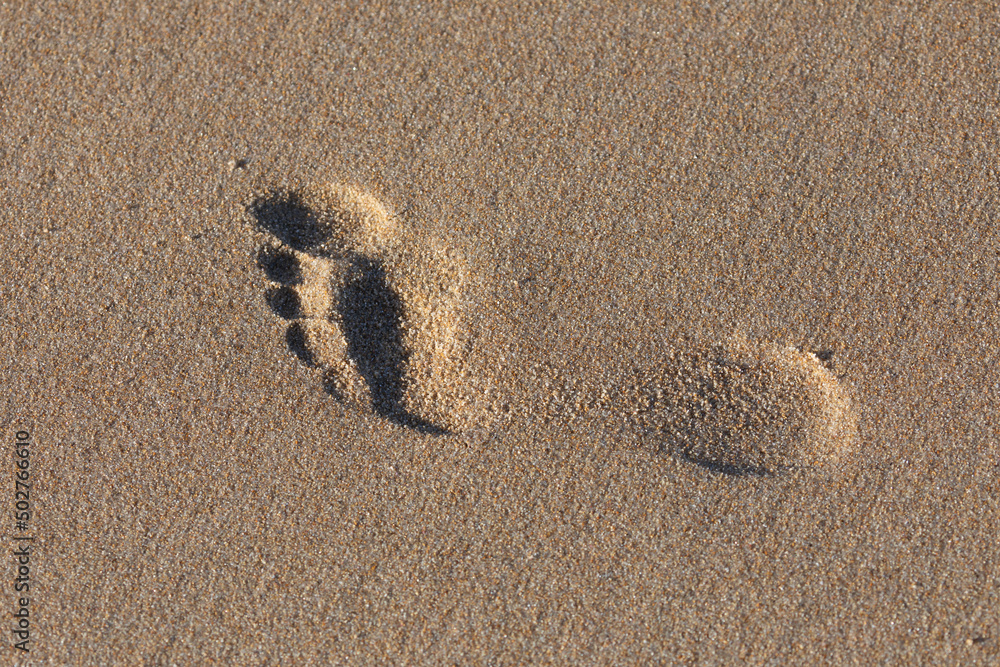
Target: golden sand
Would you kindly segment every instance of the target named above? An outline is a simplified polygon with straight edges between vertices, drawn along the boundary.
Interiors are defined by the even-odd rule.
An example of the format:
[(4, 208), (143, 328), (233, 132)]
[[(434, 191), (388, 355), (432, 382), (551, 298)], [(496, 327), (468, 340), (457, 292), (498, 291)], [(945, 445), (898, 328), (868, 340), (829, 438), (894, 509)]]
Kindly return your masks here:
[[(1000, 474), (1000, 364), (1000, 246), (997, 111), (1000, 9), (995, 3), (709, 3), (520, 6), (512, 3), (266, 3), (237, 5), (4, 3), (0, 8), (0, 402), (9, 456), (18, 431), (30, 432), (31, 520), (6, 534), (33, 537), (27, 606), (15, 599), (16, 563), (8, 556), (0, 607), (30, 610), (31, 655), (20, 656), (7, 633), (0, 663), (60, 665), (597, 664), (1000, 664)], [(13, 521), (14, 463), (8, 455), (1, 500)]]

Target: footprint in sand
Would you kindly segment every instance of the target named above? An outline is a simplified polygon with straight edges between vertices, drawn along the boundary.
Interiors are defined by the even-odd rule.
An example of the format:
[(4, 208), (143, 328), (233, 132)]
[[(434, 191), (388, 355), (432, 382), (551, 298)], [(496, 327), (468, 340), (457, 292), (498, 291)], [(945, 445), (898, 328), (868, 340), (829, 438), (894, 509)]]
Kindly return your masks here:
[(442, 434), (461, 431), (476, 421), (475, 383), (464, 363), (466, 342), (461, 299), (467, 275), (463, 262), (445, 247), (412, 238), (373, 196), (350, 186), (329, 185), (292, 192), (274, 192), (254, 202), (250, 211), (260, 226), (278, 241), (262, 248), (258, 263), (275, 284), (266, 297), (275, 313), (290, 321), (286, 336), (289, 347), (305, 364), (322, 370), (328, 392), (346, 402), (370, 406), (375, 412), (399, 424), (427, 433)]
[[(481, 373), (472, 373), (462, 299), (469, 274), (463, 261), (445, 246), (407, 232), (375, 197), (352, 186), (326, 185), (293, 192), (275, 191), (255, 201), (249, 209), (259, 226), (273, 237), (260, 251), (259, 264), (274, 284), (266, 296), (273, 311), (288, 321), (287, 346), (307, 365), (322, 370), (328, 392), (342, 401), (365, 407), (400, 425), (433, 434), (457, 433), (496, 419), (494, 405), (484, 397)], [(855, 418), (846, 392), (821, 359), (809, 352), (730, 343), (725, 346), (674, 352), (650, 368), (639, 370), (628, 386), (587, 396), (565, 395), (562, 404), (598, 406), (641, 429), (661, 452), (672, 453), (717, 472), (738, 475), (770, 475), (797, 468), (818, 468), (836, 462), (855, 437)]]
[(712, 470), (735, 475), (771, 475), (793, 469), (818, 469), (838, 462), (856, 437), (856, 420), (848, 395), (834, 374), (816, 354), (791, 347), (777, 348), (736, 342), (696, 351), (675, 352), (653, 372), (640, 373), (638, 421), (655, 439), (661, 451), (672, 452)]

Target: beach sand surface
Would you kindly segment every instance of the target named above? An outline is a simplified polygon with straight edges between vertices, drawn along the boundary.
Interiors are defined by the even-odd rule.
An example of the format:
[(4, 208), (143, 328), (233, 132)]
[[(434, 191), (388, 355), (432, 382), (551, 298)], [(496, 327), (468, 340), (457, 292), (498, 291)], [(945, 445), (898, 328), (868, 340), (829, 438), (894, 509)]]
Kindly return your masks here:
[[(13, 3), (0, 6), (0, 367), (5, 448), (30, 432), (33, 519), (27, 532), (31, 545), (31, 655), (22, 656), (5, 633), (3, 664), (994, 664), (1000, 660), (1000, 423), (997, 419), (1000, 249), (1000, 10), (988, 3), (832, 3), (521, 4), (159, 3)], [(6, 556), (0, 607), (15, 610), (15, 558)], [(13, 458), (4, 456), (3, 499), (13, 505)]]

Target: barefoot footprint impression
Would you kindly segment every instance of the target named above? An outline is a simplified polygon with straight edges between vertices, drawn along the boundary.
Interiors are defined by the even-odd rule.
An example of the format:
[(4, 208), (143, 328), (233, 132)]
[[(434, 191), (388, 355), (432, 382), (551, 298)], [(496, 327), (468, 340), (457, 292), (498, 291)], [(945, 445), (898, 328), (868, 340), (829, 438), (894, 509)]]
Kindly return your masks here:
[(461, 431), (473, 422), (473, 381), (463, 363), (465, 343), (460, 299), (466, 276), (464, 264), (443, 247), (413, 242), (376, 198), (353, 187), (325, 186), (294, 192), (276, 192), (256, 201), (251, 210), (259, 225), (281, 242), (263, 247), (259, 263), (276, 286), (267, 293), (272, 310), (290, 322), (286, 336), (289, 347), (305, 364), (322, 370), (327, 389), (334, 397), (360, 406), (367, 403), (377, 413), (397, 423), (427, 433), (440, 434)]
[[(266, 296), (273, 311), (288, 321), (286, 343), (304, 364), (321, 370), (328, 393), (360, 408), (368, 404), (374, 412), (402, 426), (437, 435), (457, 433), (490, 420), (491, 412), (468, 362), (469, 348), (462, 308), (463, 289), (469, 277), (464, 262), (445, 246), (412, 237), (374, 196), (351, 186), (329, 185), (267, 194), (249, 207), (258, 225), (273, 237), (260, 251), (259, 264), (274, 284)], [(632, 385), (596, 401), (653, 436), (660, 451), (674, 453), (717, 472), (745, 475), (769, 475), (793, 468), (813, 468), (835, 462), (855, 437), (855, 418), (845, 390), (816, 355), (793, 348), (764, 348), (735, 343), (703, 350), (677, 351), (652, 368), (637, 368)]]

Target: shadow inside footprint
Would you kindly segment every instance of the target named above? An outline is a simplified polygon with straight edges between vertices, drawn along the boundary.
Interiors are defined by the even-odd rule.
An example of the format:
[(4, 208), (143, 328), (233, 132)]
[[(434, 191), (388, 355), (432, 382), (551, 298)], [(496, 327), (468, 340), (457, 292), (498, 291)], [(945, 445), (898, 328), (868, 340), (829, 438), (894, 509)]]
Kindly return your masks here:
[(402, 323), (404, 314), (402, 301), (387, 282), (385, 268), (381, 262), (364, 256), (354, 256), (338, 306), (347, 345), (347, 353), (368, 385), (375, 412), (397, 423), (426, 433), (445, 434), (446, 430), (407, 412), (404, 406), (405, 370), (409, 354), (404, 347)]
[(269, 306), (274, 313), (286, 320), (292, 320), (302, 316), (302, 309), (300, 300), (296, 291), (286, 286), (281, 287), (268, 290), (265, 297)]
[(299, 196), (292, 192), (277, 191), (253, 201), (250, 210), (262, 229), (267, 231), (293, 249), (306, 252), (321, 246), (331, 238), (332, 230), (320, 224), (314, 212), (302, 202)]
[(258, 255), (258, 265), (265, 273), (270, 280), (285, 285), (297, 285), (303, 281), (302, 271), (297, 258), (294, 254), (284, 250), (270, 246), (263, 246)]
[(681, 452), (681, 457), (689, 462), (711, 471), (710, 472), (739, 477), (774, 477), (776, 472), (760, 466), (745, 464), (727, 463), (705, 459), (685, 452)]

